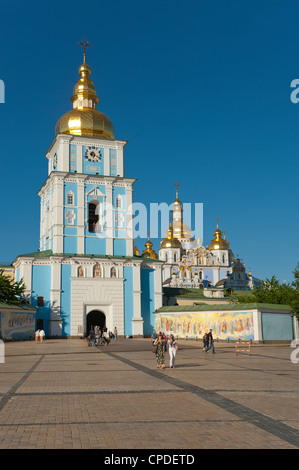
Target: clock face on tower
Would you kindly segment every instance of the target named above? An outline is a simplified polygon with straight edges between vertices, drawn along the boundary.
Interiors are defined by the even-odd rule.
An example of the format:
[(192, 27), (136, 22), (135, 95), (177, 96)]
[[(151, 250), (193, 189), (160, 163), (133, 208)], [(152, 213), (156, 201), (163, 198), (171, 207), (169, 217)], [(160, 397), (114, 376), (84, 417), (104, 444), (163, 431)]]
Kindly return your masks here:
[(93, 163), (100, 162), (102, 158), (101, 151), (100, 149), (97, 149), (93, 147), (88, 147), (86, 150), (85, 154), (85, 158), (89, 161)]

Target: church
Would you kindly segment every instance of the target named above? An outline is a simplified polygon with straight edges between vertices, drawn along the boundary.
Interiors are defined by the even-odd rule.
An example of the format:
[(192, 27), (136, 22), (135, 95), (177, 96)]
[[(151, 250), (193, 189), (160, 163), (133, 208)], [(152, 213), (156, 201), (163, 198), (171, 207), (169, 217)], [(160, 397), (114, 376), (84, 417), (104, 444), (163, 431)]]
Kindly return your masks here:
[(79, 78), (75, 85), (71, 99), (73, 108), (57, 121), (54, 140), (47, 151), (48, 176), (39, 191), (40, 203), (40, 246), (38, 252), (18, 256), (13, 263), (16, 281), (23, 279), (26, 286), (26, 297), (33, 307), (37, 307), (37, 328), (43, 328), (47, 336), (82, 336), (88, 333), (91, 326), (105, 327), (112, 332), (116, 326), (119, 336), (142, 335), (151, 334), (154, 323), (153, 311), (162, 306), (162, 261), (151, 257), (139, 257), (134, 255), (134, 242), (132, 226), (132, 209), (134, 178), (124, 176), (124, 152), (127, 141), (116, 139), (114, 127), (109, 118), (97, 109), (99, 101), (95, 86), (90, 78), (91, 69), (86, 62), (86, 44), (84, 40), (83, 64), (79, 67)]
[(91, 69), (86, 61), (86, 47), (88, 43), (84, 40), (83, 62), (79, 69), (79, 78), (75, 84), (71, 100), (73, 108), (61, 117), (56, 124), (55, 137), (46, 154), (48, 175), (38, 194), (40, 198), (40, 243), (38, 252), (20, 255), (12, 262), (16, 281), (23, 279), (26, 287), (25, 296), (32, 307), (37, 309), (37, 328), (43, 328), (48, 337), (81, 337), (87, 334), (93, 325), (113, 331), (116, 327), (120, 336), (146, 336), (151, 334), (155, 325), (155, 312), (163, 306), (163, 287), (210, 288), (252, 289), (257, 282), (250, 272), (246, 274), (244, 264), (233, 253), (217, 222), (214, 238), (208, 246), (203, 247), (201, 239), (194, 240), (191, 230), (183, 221), (183, 205), (178, 196), (178, 187), (171, 214), (172, 218), (157, 255), (149, 238), (141, 255), (134, 243), (133, 187), (136, 179), (124, 175), (124, 164), (126, 141), (116, 139), (114, 126), (108, 117), (98, 110), (99, 97), (91, 78)]

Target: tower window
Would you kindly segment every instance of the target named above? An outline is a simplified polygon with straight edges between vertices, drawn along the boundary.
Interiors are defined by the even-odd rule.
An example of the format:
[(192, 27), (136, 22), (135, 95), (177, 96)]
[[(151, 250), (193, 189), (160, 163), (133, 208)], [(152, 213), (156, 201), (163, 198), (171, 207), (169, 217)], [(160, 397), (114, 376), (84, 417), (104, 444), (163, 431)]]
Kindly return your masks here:
[(90, 233), (95, 233), (96, 231), (96, 227), (99, 221), (99, 216), (97, 212), (97, 206), (100, 204), (97, 202), (90, 202), (88, 205), (88, 221), (89, 227), (88, 229)]
[(178, 254), (174, 253), (174, 262), (178, 261), (177, 260), (177, 255)]
[(44, 307), (44, 297), (37, 297), (37, 307)]
[(70, 191), (69, 193), (68, 191), (67, 198), (67, 205), (74, 205), (74, 194)]
[(123, 203), (122, 197), (119, 194), (116, 198), (116, 208), (118, 209), (122, 209)]

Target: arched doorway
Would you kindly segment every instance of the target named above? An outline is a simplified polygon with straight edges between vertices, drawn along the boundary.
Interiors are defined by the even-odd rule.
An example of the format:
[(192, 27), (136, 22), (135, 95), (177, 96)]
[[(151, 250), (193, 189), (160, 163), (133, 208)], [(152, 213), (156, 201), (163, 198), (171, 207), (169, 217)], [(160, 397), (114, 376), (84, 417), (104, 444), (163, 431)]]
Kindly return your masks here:
[(92, 327), (98, 326), (103, 330), (106, 326), (106, 317), (104, 313), (100, 311), (96, 310), (93, 310), (87, 314), (86, 321), (86, 332), (88, 335)]

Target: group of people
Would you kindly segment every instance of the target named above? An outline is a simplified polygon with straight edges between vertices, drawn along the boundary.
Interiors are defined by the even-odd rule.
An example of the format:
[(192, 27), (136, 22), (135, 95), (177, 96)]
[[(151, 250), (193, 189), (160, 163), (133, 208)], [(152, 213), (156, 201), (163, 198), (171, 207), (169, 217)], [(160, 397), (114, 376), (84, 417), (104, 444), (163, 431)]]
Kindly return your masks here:
[(157, 368), (165, 369), (165, 354), (168, 347), (169, 357), (169, 367), (174, 369), (175, 365), (175, 361), (176, 355), (178, 348), (178, 343), (175, 339), (172, 333), (168, 339), (164, 332), (163, 334), (160, 331), (158, 335), (154, 329), (152, 336), (152, 344), (154, 348), (155, 356), (156, 358)]
[(38, 329), (35, 333), (35, 342), (38, 343), (43, 343), (43, 342), (45, 338), (45, 331), (42, 329)]
[(103, 345), (108, 345), (112, 339), (117, 339), (118, 337), (118, 332), (116, 327), (115, 327), (113, 332), (109, 331), (105, 328), (102, 329), (98, 326), (94, 326), (96, 327), (92, 327), (87, 338), (86, 339), (89, 345), (96, 345), (94, 346)]
[(213, 354), (215, 353), (213, 336), (212, 333), (212, 328), (211, 330), (210, 328), (209, 333), (205, 333), (203, 337), (203, 351), (207, 352), (206, 353), (211, 349)]
[[(169, 367), (174, 369), (176, 355), (178, 348), (178, 343), (172, 334), (167, 338), (166, 334), (161, 332), (157, 333), (154, 329), (151, 339), (154, 350), (157, 366), (157, 368), (165, 369), (165, 354), (168, 347), (169, 357)], [(213, 336), (212, 333), (212, 329), (210, 329), (209, 333), (205, 333), (203, 340), (203, 350), (207, 353), (211, 349), (213, 354), (215, 353)]]

